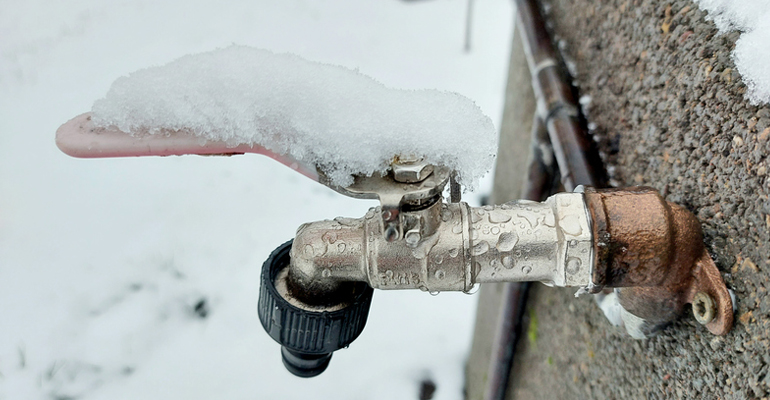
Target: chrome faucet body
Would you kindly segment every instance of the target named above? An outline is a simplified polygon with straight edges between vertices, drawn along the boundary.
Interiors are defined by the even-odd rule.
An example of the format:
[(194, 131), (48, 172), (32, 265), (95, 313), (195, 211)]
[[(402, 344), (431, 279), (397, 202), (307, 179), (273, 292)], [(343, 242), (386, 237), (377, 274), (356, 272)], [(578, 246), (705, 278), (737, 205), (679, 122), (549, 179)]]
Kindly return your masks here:
[(589, 216), (582, 193), (559, 193), (542, 202), (518, 201), (496, 206), (472, 207), (463, 202), (447, 204), (439, 200), (420, 209), (400, 212), (401, 225), (405, 232), (403, 239), (388, 242), (385, 232), (387, 227), (380, 207), (370, 209), (362, 219), (341, 218), (304, 224), (298, 229), (291, 252), (290, 277), (307, 291), (332, 291), (340, 282), (361, 281), (376, 289), (417, 289), (430, 292), (449, 291), (470, 291), (477, 283), (524, 281), (539, 281), (552, 286), (574, 286), (587, 287), (592, 285), (593, 245)]

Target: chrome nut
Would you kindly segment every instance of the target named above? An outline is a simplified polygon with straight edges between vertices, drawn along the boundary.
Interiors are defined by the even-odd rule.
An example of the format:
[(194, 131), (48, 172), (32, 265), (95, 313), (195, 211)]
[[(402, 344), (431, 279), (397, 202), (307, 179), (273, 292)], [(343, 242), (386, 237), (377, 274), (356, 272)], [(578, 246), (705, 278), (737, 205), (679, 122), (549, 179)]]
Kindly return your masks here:
[(392, 164), (393, 176), (395, 181), (403, 183), (416, 183), (424, 180), (433, 173), (434, 168), (432, 164), (429, 164), (423, 161), (405, 162), (400, 160)]

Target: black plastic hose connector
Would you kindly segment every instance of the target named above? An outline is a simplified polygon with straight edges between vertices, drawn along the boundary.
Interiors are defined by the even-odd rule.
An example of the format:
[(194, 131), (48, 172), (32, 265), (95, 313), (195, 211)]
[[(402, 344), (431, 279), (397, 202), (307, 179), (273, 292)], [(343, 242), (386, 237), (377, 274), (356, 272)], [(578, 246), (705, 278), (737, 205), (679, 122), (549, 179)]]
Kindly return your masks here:
[(280, 271), (289, 266), (292, 240), (278, 247), (263, 264), (258, 309), (259, 318), (267, 333), (282, 346), (281, 352), (284, 365), (293, 374), (300, 377), (311, 377), (319, 375), (328, 367), (333, 351), (347, 347), (364, 329), (374, 290), (364, 282), (353, 285), (349, 297), (344, 300), (344, 307), (331, 311), (313, 311), (293, 305), (279, 293), (276, 287), (276, 280)]

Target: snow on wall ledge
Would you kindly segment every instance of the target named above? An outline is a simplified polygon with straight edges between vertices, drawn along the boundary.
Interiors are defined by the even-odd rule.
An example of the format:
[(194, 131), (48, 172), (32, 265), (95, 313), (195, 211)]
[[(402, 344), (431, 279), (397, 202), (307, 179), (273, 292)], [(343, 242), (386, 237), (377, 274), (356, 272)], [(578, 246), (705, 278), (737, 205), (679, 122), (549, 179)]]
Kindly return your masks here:
[(312, 62), (291, 54), (275, 54), (265, 50), (241, 46), (231, 46), (226, 48), (180, 58), (166, 65), (144, 69), (115, 80), (105, 98), (95, 101), (92, 109), (93, 121), (96, 126), (113, 127), (132, 134), (143, 132), (160, 135), (163, 130), (187, 130), (206, 140), (223, 140), (232, 145), (257, 144), (281, 154), (287, 154), (304, 163), (316, 166), (329, 176), (333, 184), (344, 186), (352, 183), (352, 174), (384, 173), (395, 156), (421, 156), (431, 163), (445, 165), (458, 171), (460, 182), (471, 189), (491, 167), (496, 153), (496, 130), (492, 122), (473, 101), (459, 94), (434, 90), (399, 90), (390, 88), (363, 74), (342, 67)]
[(718, 29), (723, 32), (735, 30), (739, 30), (743, 33), (737, 41), (732, 55), (737, 69), (747, 87), (747, 96), (753, 105), (770, 104), (770, 1), (766, 0), (696, 0), (700, 8), (706, 10), (709, 14), (708, 18), (714, 21)]

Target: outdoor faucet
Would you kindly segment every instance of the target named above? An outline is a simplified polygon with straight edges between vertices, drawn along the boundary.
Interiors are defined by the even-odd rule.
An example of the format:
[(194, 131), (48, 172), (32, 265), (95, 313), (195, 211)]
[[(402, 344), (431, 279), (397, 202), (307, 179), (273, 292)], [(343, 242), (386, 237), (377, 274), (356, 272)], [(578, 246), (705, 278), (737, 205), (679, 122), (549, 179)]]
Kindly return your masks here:
[[(295, 375), (308, 377), (323, 373), (334, 351), (348, 346), (364, 329), (373, 289), (417, 289), (428, 292), (453, 291), (468, 292), (479, 283), (539, 281), (549, 286), (580, 288), (576, 294), (591, 293), (615, 299), (621, 322), (632, 337), (643, 338), (665, 327), (685, 310), (685, 304), (693, 304), (694, 317), (714, 334), (723, 335), (732, 327), (733, 301), (716, 267), (705, 248), (699, 222), (688, 210), (664, 200), (656, 190), (645, 187), (599, 190), (581, 187), (573, 193), (558, 193), (541, 202), (522, 200), (494, 206), (472, 207), (460, 201), (451, 170), (412, 158), (395, 159), (386, 175), (356, 176), (352, 186), (336, 187), (320, 173), (319, 181), (343, 194), (357, 198), (379, 198), (381, 206), (370, 209), (363, 218), (339, 218), (302, 224), (293, 241), (280, 246), (263, 265), (259, 306), (259, 318), (270, 336), (281, 344), (284, 364)], [(443, 192), (448, 183), (452, 187), (453, 200), (445, 203)]]
[[(576, 294), (593, 293), (612, 324), (621, 325), (635, 338), (644, 338), (662, 329), (683, 313), (687, 304), (692, 304), (693, 316), (714, 334), (725, 335), (733, 324), (734, 301), (704, 245), (700, 225), (692, 213), (666, 200), (653, 188), (597, 189), (579, 186), (573, 193), (558, 193), (541, 202), (521, 200), (493, 206), (473, 207), (460, 201), (460, 191), (453, 169), (410, 155), (395, 157), (385, 173), (353, 175), (352, 184), (342, 187), (321, 170), (255, 144), (233, 146), (225, 141), (202, 141), (185, 131), (170, 131), (163, 135), (131, 135), (114, 128), (95, 126), (88, 112), (70, 120), (57, 130), (57, 144), (66, 154), (87, 158), (188, 154), (223, 155), (250, 153), (265, 154), (342, 194), (355, 198), (378, 199), (381, 206), (369, 210), (363, 218), (338, 218), (301, 225), (294, 239), (277, 248), (263, 265), (258, 311), (261, 323), (271, 337), (281, 344), (284, 364), (295, 375), (309, 377), (323, 373), (334, 351), (348, 346), (364, 330), (374, 289), (419, 289), (426, 292), (455, 291), (469, 292), (479, 283), (538, 281), (550, 286), (579, 288)], [(444, 200), (444, 189), (449, 186), (450, 202)]]
[[(395, 157), (385, 173), (353, 175), (352, 184), (342, 187), (320, 169), (254, 144), (234, 146), (225, 141), (201, 141), (185, 130), (169, 131), (162, 135), (130, 135), (115, 128), (94, 126), (90, 112), (71, 119), (57, 130), (57, 144), (66, 154), (86, 158), (190, 154), (227, 155), (250, 153), (265, 154), (346, 196), (379, 200), (380, 206), (369, 210), (363, 218), (345, 218), (307, 223), (300, 226), (294, 239), (277, 248), (263, 265), (258, 311), (261, 323), (271, 337), (281, 344), (284, 364), (295, 375), (309, 377), (323, 373), (334, 351), (346, 347), (363, 332), (374, 289), (416, 289), (433, 293), (444, 291), (470, 291), (479, 283), (538, 281), (550, 286), (579, 288), (576, 294), (593, 293), (609, 320), (616, 325), (623, 325), (629, 334), (638, 339), (652, 335), (678, 318), (690, 303), (696, 320), (717, 335), (727, 334), (733, 323), (734, 301), (704, 245), (700, 225), (692, 213), (666, 200), (653, 188), (597, 189), (579, 186), (573, 193), (558, 193), (541, 202), (521, 200), (493, 206), (473, 207), (460, 201), (460, 190), (453, 169), (410, 155)], [(449, 185), (450, 201), (446, 203), (443, 190)]]

